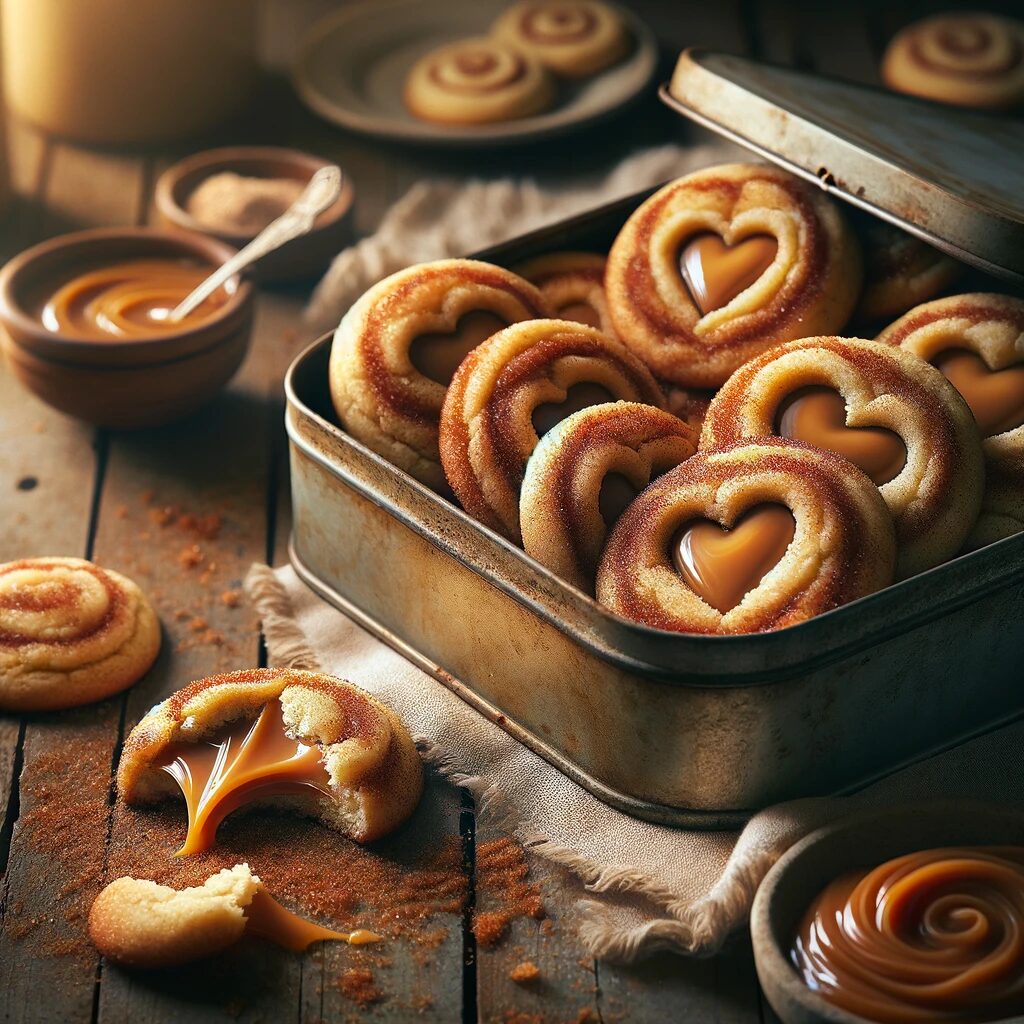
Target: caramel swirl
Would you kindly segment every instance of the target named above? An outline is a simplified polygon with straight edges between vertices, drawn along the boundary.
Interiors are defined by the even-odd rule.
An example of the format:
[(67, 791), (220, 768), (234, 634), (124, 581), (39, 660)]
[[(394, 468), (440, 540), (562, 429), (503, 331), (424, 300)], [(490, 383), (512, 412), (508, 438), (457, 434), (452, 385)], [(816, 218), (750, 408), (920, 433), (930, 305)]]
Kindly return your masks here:
[(938, 19), (933, 23), (925, 22), (908, 30), (909, 53), (916, 64), (929, 72), (973, 78), (998, 77), (1005, 75), (1019, 66), (1022, 58), (1022, 48), (1018, 39), (1004, 32), (996, 32), (991, 21), (967, 15)]
[(836, 1006), (883, 1024), (944, 1021), (990, 1021), (1024, 1011), (1024, 847), (964, 847), (926, 850), (893, 859), (871, 870), (850, 873), (829, 884), (807, 911), (793, 944), (791, 958), (807, 985)]
[(474, 39), (442, 49), (435, 55), (428, 68), (429, 78), (438, 86), (450, 92), (465, 93), (487, 93), (504, 89), (523, 78), (527, 69), (522, 57), (509, 48), (481, 39)]
[(565, 2), (532, 6), (523, 11), (519, 20), (519, 30), (525, 39), (542, 44), (560, 44), (580, 42), (593, 35), (598, 23), (594, 12), (585, 5)]
[(211, 268), (172, 259), (139, 259), (93, 269), (76, 275), (61, 285), (45, 302), (39, 314), (43, 326), (54, 333), (69, 334), (94, 340), (112, 341), (157, 336), (190, 327), (209, 319), (229, 298), (224, 290), (218, 291), (181, 322), (172, 323), (167, 319), (172, 310), (209, 275)]

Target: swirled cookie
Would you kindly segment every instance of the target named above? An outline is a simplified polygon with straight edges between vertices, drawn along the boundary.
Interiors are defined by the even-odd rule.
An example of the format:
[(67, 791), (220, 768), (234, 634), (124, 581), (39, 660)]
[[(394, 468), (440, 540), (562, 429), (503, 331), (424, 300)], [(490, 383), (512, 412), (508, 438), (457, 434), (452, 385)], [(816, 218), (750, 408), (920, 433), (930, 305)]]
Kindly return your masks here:
[(0, 565), (0, 711), (32, 711), (62, 709), (101, 700), (132, 685), (149, 669), (159, 652), (161, 637), (159, 621), (147, 598), (132, 580), (82, 559), (54, 557), (27, 559)]
[(802, 443), (774, 438), (748, 442), (697, 454), (652, 483), (625, 511), (610, 535), (597, 574), (597, 599), (622, 616), (660, 629), (705, 634), (732, 634), (773, 630), (800, 622), (891, 584), (895, 560), (895, 539), (892, 520), (876, 486), (854, 465), (830, 452)]
[(677, 417), (652, 406), (627, 401), (590, 406), (566, 418), (543, 437), (527, 463), (520, 499), (520, 521), (525, 552), (583, 591), (592, 592), (597, 567), (608, 533), (625, 509), (653, 478), (680, 464), (696, 451), (699, 434)]
[(441, 46), (422, 57), (411, 69), (405, 84), (404, 99), (409, 111), (422, 119), (440, 123), (470, 125), (505, 121), (529, 116), (547, 108), (554, 100), (554, 85), (543, 65), (533, 57), (496, 39), (481, 37), (461, 40)]
[(514, 268), (516, 273), (535, 284), (540, 290), (553, 317), (584, 323), (608, 333), (614, 333), (608, 313), (603, 284), (606, 258), (600, 254), (585, 252), (557, 252), (538, 257)]
[(663, 394), (645, 366), (617, 341), (589, 326), (562, 320), (537, 320), (517, 324), (497, 333), (473, 351), (459, 367), (448, 390), (441, 416), (440, 451), (445, 474), (464, 510), (481, 522), (520, 544), (519, 495), (526, 464), (542, 435), (567, 415), (583, 407), (619, 399), (663, 407)]
[(848, 321), (860, 291), (862, 272), (858, 243), (833, 201), (787, 172), (769, 166), (734, 164), (699, 170), (660, 189), (631, 215), (610, 249), (605, 283), (608, 305), (617, 336), (661, 379), (688, 387), (717, 387), (744, 362), (781, 341), (836, 331)]
[(479, 261), (456, 259), (420, 264), (398, 272), (369, 289), (345, 315), (335, 334), (330, 357), (329, 380), (333, 406), (343, 426), (351, 435), (400, 468), (437, 489), (445, 485), (438, 452), (438, 423), (445, 392), (456, 368), (469, 351), (492, 334), (509, 324), (546, 315), (546, 304), (534, 285), (507, 270)]
[(979, 12), (966, 12), (955, 14), (941, 14), (913, 23), (898, 33), (889, 44), (884, 55), (881, 72), (884, 82), (894, 90), (947, 103), (976, 108), (1006, 109), (1019, 107), (1024, 101), (1024, 22)]
[(938, 367), (969, 404), (981, 435), (985, 466), (985, 485), (981, 514), (966, 544), (972, 549), (1024, 530), (1024, 300), (995, 294), (973, 293), (936, 300), (913, 309), (879, 335), (878, 342), (897, 345)]
[(865, 275), (864, 285), (854, 316), (859, 323), (880, 324), (898, 317), (913, 307), (934, 297), (951, 285), (964, 269), (961, 264), (911, 235), (875, 217), (864, 216), (854, 220), (863, 246)]
[(914, 355), (871, 341), (825, 337), (789, 342), (750, 361), (730, 378), (712, 401), (702, 432), (701, 448), (713, 448), (747, 439), (780, 436), (798, 439), (835, 452), (852, 461), (876, 483), (895, 521), (898, 549), (897, 578), (905, 578), (955, 556), (977, 520), (985, 480), (980, 441), (968, 407), (943, 375)]
[(363, 843), (392, 831), (409, 816), (419, 800), (423, 785), (421, 761), (405, 726), (388, 707), (346, 681), (322, 674), (295, 670), (250, 669), (195, 681), (156, 706), (134, 727), (126, 742), (117, 775), (118, 794), (129, 804), (147, 804), (170, 798), (180, 789), (188, 807), (189, 831), (179, 855), (209, 849), (222, 819), (243, 804), (284, 803)]
[(569, 78), (579, 78), (594, 74), (617, 62), (629, 50), (629, 37), (621, 17), (612, 6), (599, 0), (522, 0), (504, 11), (493, 26), (492, 33), (518, 51), (528, 54), (559, 75)]

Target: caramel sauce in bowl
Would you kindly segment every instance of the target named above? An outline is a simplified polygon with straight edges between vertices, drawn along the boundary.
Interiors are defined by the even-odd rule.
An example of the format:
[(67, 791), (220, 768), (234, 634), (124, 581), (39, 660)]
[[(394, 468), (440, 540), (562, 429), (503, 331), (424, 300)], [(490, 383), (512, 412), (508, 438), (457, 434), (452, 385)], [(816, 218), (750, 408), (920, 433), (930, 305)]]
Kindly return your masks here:
[(201, 280), (236, 251), (215, 239), (138, 228), (84, 231), (51, 239), (19, 254), (0, 271), (0, 337), (12, 370), (22, 383), (44, 401), (67, 414), (105, 427), (126, 428), (149, 426), (173, 420), (194, 411), (221, 390), (239, 366), (249, 344), (253, 301), (251, 286), (236, 278), (180, 324), (166, 323), (167, 312)]
[(924, 801), (850, 815), (807, 836), (783, 855), (760, 885), (750, 919), (758, 976), (770, 1004), (785, 1024), (862, 1024), (881, 1021), (1020, 1021), (1024, 1016), (1024, 808), (1018, 805), (955, 801)]

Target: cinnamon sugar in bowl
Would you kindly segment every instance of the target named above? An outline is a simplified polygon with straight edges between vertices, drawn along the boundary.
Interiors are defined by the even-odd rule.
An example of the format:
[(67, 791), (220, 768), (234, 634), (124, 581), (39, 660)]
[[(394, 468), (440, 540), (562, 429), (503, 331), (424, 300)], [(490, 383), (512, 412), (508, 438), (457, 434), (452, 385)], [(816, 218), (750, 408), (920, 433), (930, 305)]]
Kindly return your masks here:
[(236, 252), (231, 246), (211, 238), (139, 228), (87, 230), (54, 238), (21, 252), (0, 271), (0, 340), (12, 371), (25, 386), (48, 404), (70, 415), (107, 428), (136, 428), (164, 423), (192, 412), (220, 391), (239, 366), (249, 345), (253, 307), (252, 287), (236, 277), (178, 325), (166, 324), (166, 313), (200, 281)]

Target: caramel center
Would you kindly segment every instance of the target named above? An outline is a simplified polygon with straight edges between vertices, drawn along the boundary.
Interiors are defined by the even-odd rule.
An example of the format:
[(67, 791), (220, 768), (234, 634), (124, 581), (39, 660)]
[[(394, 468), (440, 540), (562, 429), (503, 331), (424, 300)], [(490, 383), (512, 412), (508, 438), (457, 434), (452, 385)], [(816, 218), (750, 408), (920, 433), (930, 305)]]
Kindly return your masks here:
[(902, 439), (893, 431), (879, 427), (848, 427), (846, 402), (839, 393), (828, 387), (813, 386), (800, 389), (789, 396), (781, 405), (777, 415), (776, 430), (780, 436), (800, 440), (837, 453), (856, 465), (879, 486), (895, 478), (905, 466), (907, 452)]
[(756, 281), (772, 263), (777, 253), (777, 239), (767, 235), (755, 235), (729, 246), (715, 233), (703, 233), (693, 238), (683, 246), (679, 258), (679, 267), (684, 282), (699, 310), (705, 315), (724, 306)]
[(601, 515), (607, 528), (611, 528), (637, 496), (639, 492), (628, 478), (618, 472), (611, 472), (606, 475), (602, 481), (599, 493), (598, 504)]
[(415, 369), (428, 378), (447, 387), (461, 362), (476, 347), (496, 332), (508, 326), (504, 320), (495, 314), (487, 311), (479, 310), (466, 313), (458, 321), (453, 331), (419, 335), (410, 343), (409, 358)]
[(991, 437), (1024, 425), (1024, 363), (993, 372), (977, 354), (964, 349), (952, 349), (938, 354), (932, 362), (944, 374), (963, 397), (971, 409), (983, 437)]
[(709, 520), (698, 520), (684, 525), (671, 541), (671, 554), (676, 569), (690, 588), (708, 604), (724, 614), (739, 604), (747, 593), (757, 587), (766, 574), (781, 560), (794, 536), (796, 525), (792, 512), (781, 504), (767, 503), (753, 507), (729, 531)]
[(556, 316), (561, 319), (582, 323), (600, 329), (601, 325), (599, 314), (593, 306), (586, 302), (580, 301), (568, 303), (557, 310)]
[(538, 436), (542, 436), (564, 419), (576, 412), (591, 406), (616, 401), (615, 397), (603, 386), (592, 382), (581, 382), (570, 386), (567, 390), (565, 399), (561, 402), (545, 403), (536, 407), (532, 414), (532, 423)]
[(317, 941), (336, 940), (358, 945), (379, 941), (381, 937), (372, 931), (359, 929), (351, 933), (338, 932), (318, 925), (288, 910), (264, 890), (259, 890), (245, 911), (247, 933), (256, 934), (294, 952), (301, 952)]
[(247, 802), (272, 796), (321, 794), (331, 796), (329, 777), (323, 765), (320, 748), (288, 737), (285, 731), (280, 701), (275, 699), (264, 706), (256, 720), (233, 723), (215, 738), (194, 743), (178, 742), (168, 747), (162, 769), (173, 777), (181, 789), (187, 803), (189, 820), (187, 837), (176, 855), (183, 856), (209, 849), (213, 844), (217, 828), (226, 816)]

